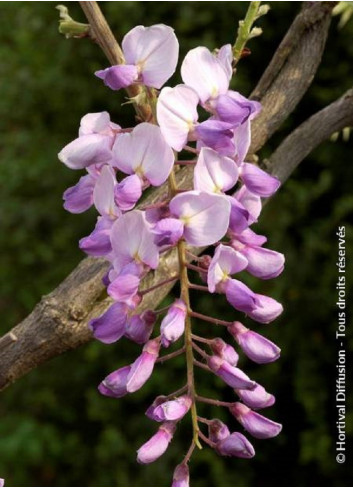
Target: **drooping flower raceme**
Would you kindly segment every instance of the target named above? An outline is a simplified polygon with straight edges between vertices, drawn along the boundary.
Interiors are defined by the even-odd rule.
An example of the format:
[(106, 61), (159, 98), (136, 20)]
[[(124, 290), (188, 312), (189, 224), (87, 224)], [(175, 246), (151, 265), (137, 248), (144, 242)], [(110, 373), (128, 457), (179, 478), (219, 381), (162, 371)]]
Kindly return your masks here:
[[(162, 456), (171, 442), (179, 422), (191, 413), (193, 431), (192, 442), (187, 454), (174, 471), (172, 486), (185, 487), (189, 485), (189, 461), (193, 451), (203, 441), (221, 455), (250, 459), (255, 455), (255, 448), (242, 432), (230, 430), (221, 420), (200, 418), (197, 413), (198, 404), (203, 402), (218, 405), (218, 401), (196, 396), (192, 368), (194, 363), (223, 380), (233, 391), (233, 398), (225, 404), (238, 423), (238, 428), (255, 438), (271, 438), (280, 432), (282, 426), (257, 412), (274, 404), (275, 397), (242, 370), (243, 355), (260, 365), (276, 361), (280, 355), (280, 348), (257, 331), (242, 324), (246, 317), (260, 323), (270, 323), (282, 313), (282, 305), (274, 299), (253, 290), (237, 276), (240, 272), (246, 281), (246, 272), (264, 281), (277, 277), (284, 268), (284, 255), (264, 247), (266, 237), (256, 234), (250, 227), (258, 221), (262, 208), (261, 198), (271, 196), (279, 187), (279, 180), (246, 160), (251, 138), (251, 122), (261, 109), (259, 103), (248, 99), (229, 88), (233, 72), (232, 48), (229, 44), (212, 53), (204, 46), (191, 49), (181, 64), (182, 85), (161, 88), (174, 72), (178, 56), (178, 42), (172, 29), (161, 24), (150, 27), (137, 26), (124, 37), (122, 44), (125, 64), (110, 67), (95, 73), (113, 91), (136, 83), (144, 95), (141, 100), (151, 108), (151, 118), (131, 128), (123, 128), (112, 122), (107, 112), (86, 114), (81, 120), (79, 136), (59, 153), (59, 159), (70, 169), (87, 171), (77, 184), (64, 192), (64, 208), (73, 213), (80, 213), (94, 206), (99, 214), (94, 230), (80, 241), (80, 248), (91, 256), (104, 257), (109, 265), (104, 281), (111, 304), (102, 315), (89, 321), (93, 336), (102, 343), (111, 344), (125, 337), (141, 346), (141, 354), (128, 365), (120, 365), (101, 382), (98, 389), (102, 395), (117, 398), (136, 392), (146, 383), (159, 363), (185, 354), (188, 373), (185, 386), (172, 394), (158, 395), (146, 412), (147, 417), (160, 424), (156, 431), (137, 452), (138, 463), (149, 464)], [(189, 295), (190, 287), (204, 293), (224, 295), (234, 312), (234, 320), (229, 322), (193, 311)], [(149, 292), (180, 279), (180, 294), (168, 307), (154, 311), (144, 306), (144, 298)], [(174, 275), (146, 287), (141, 283), (150, 272), (158, 269), (165, 253), (174, 253), (179, 263)], [(216, 338), (205, 338), (194, 333), (196, 319), (217, 324)], [(174, 168), (184, 164), (193, 165), (192, 184), (178, 184)], [(160, 199), (140, 207), (140, 200), (146, 188), (163, 186), (166, 190), (159, 192)], [(179, 160), (179, 151), (189, 152), (193, 159)], [(219, 337), (222, 325), (229, 339)], [(207, 435), (200, 430), (199, 422), (207, 426)], [(207, 115), (206, 119), (199, 116), (199, 105)], [(195, 283), (190, 283), (192, 271)]]

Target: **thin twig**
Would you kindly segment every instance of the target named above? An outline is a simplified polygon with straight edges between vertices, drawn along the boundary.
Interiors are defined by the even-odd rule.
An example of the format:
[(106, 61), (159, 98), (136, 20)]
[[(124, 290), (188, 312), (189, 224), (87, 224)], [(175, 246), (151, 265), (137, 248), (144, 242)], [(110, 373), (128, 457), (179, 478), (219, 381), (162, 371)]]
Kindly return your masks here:
[(213, 405), (219, 407), (227, 407), (227, 408), (231, 407), (234, 403), (216, 400), (200, 396), (196, 396), (197, 401), (208, 404)]
[(174, 358), (180, 355), (185, 352), (185, 347), (183, 347), (171, 353), (158, 358), (156, 362), (157, 363), (162, 363), (169, 360)]
[(232, 325), (232, 322), (222, 320), (193, 311), (191, 311), (190, 314), (194, 317), (213, 324), (225, 326), (227, 327)]

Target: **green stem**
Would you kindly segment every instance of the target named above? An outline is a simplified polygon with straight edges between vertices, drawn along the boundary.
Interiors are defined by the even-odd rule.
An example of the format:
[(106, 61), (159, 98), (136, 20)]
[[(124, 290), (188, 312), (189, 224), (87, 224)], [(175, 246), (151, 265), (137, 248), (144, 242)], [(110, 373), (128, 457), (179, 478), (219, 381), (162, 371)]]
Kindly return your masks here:
[(257, 18), (260, 5), (262, 1), (251, 1), (246, 14), (245, 19), (239, 22), (238, 34), (233, 48), (233, 65), (235, 66), (241, 58), (242, 53), (250, 34), (253, 24)]
[(181, 298), (186, 305), (187, 309), (187, 314), (185, 322), (185, 345), (187, 369), (187, 379), (188, 393), (192, 399), (191, 413), (193, 430), (193, 441), (198, 448), (202, 448), (199, 439), (199, 431), (196, 406), (196, 394), (194, 380), (194, 361), (192, 339), (191, 312), (189, 290), (189, 284), (187, 266), (185, 241), (181, 240), (178, 244), (178, 253), (180, 272)]

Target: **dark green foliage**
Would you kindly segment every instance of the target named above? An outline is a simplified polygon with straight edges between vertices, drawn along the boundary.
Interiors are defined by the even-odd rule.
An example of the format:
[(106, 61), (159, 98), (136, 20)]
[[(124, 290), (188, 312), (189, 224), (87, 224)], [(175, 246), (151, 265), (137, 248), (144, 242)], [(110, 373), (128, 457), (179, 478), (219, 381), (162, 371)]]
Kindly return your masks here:
[[(282, 347), (283, 357), (274, 365), (259, 367), (241, 360), (251, 375), (277, 396), (277, 405), (269, 410), (269, 416), (284, 423), (284, 431), (277, 439), (255, 442), (257, 457), (251, 461), (220, 458), (207, 448), (196, 454), (192, 465), (193, 485), (226, 486), (254, 485), (259, 486), (337, 486), (350, 484), (348, 466), (338, 466), (335, 461), (335, 413), (334, 409), (336, 350), (335, 333), (337, 313), (335, 303), (337, 240), (335, 234), (338, 225), (346, 224), (348, 254), (352, 251), (353, 171), (352, 142), (326, 142), (305, 161), (265, 210), (257, 229), (269, 236), (269, 247), (284, 252), (287, 258), (287, 268), (280, 278), (265, 283), (252, 279), (247, 281), (256, 291), (272, 295), (284, 304), (285, 314), (271, 326), (255, 326)], [(61, 195), (65, 188), (77, 181), (78, 175), (62, 166), (55, 157), (61, 147), (75, 137), (80, 117), (88, 112), (108, 110), (120, 125), (132, 125), (134, 118), (130, 106), (120, 107), (124, 95), (110, 92), (91, 72), (107, 65), (103, 54), (90, 40), (66, 40), (57, 33), (58, 14), (54, 2), (2, 2), (0, 9), (0, 198), (1, 334), (28, 314), (42, 295), (53, 289), (83, 257), (77, 247), (78, 239), (89, 233), (95, 220), (92, 213), (79, 216), (68, 215), (62, 208)], [(0, 475), (7, 478), (7, 485), (41, 486), (48, 485), (149, 486), (170, 485), (172, 469), (180, 460), (189, 443), (189, 420), (184, 421), (166, 455), (150, 467), (137, 467), (133, 453), (154, 431), (155, 425), (142, 415), (157, 393), (166, 393), (183, 384), (185, 377), (183, 359), (173, 360), (173, 365), (158, 367), (148, 385), (135, 395), (119, 401), (97, 395), (96, 386), (107, 373), (135, 358), (139, 349), (123, 339), (118, 345), (105, 346), (96, 342), (56, 359), (19, 381), (0, 396)], [(118, 39), (134, 25), (164, 22), (174, 27), (181, 43), (182, 56), (191, 48), (201, 44), (214, 48), (234, 40), (237, 22), (245, 13), (247, 2), (104, 2), (103, 9)], [(334, 100), (353, 83), (353, 21), (338, 33), (335, 19), (318, 77), (301, 104), (280, 133), (285, 134), (312, 113)], [(298, 2), (270, 2), (273, 10), (260, 21), (265, 33), (250, 43), (253, 55), (241, 62), (233, 86), (246, 94), (251, 91), (299, 7)], [(222, 298), (193, 294), (195, 309), (220, 317), (236, 318)], [(231, 391), (202, 371), (198, 376), (198, 390), (207, 396), (231, 399)], [(237, 428), (226, 412), (205, 407), (204, 414), (221, 417)], [(70, 14), (79, 21), (85, 21), (78, 4), (70, 2)], [(347, 272), (347, 298), (352, 292), (352, 261)], [(267, 156), (280, 139), (276, 135), (263, 151)], [(352, 417), (347, 418), (347, 434), (352, 434)], [(194, 324), (199, 333), (206, 328), (204, 323)]]

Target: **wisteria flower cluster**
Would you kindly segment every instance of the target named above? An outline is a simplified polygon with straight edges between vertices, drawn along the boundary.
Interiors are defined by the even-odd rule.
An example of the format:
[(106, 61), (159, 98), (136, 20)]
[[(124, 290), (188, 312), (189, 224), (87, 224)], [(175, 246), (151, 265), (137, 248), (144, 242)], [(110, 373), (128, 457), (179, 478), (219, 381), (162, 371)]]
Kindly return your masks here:
[[(239, 356), (233, 343), (251, 360), (259, 364), (274, 362), (280, 356), (280, 349), (273, 343), (237, 320), (229, 322), (193, 311), (188, 292), (193, 289), (212, 294), (223, 294), (235, 310), (260, 323), (270, 323), (282, 313), (282, 306), (275, 299), (256, 293), (235, 276), (244, 270), (263, 281), (278, 276), (284, 268), (284, 255), (263, 247), (267, 237), (256, 234), (250, 227), (258, 220), (262, 207), (261, 198), (273, 195), (280, 186), (279, 180), (245, 160), (251, 142), (251, 122), (261, 110), (260, 104), (228, 88), (234, 71), (231, 44), (212, 52), (203, 46), (190, 50), (181, 64), (182, 85), (161, 88), (176, 70), (179, 47), (173, 28), (160, 24), (150, 27), (136, 26), (124, 37), (122, 46), (126, 64), (109, 67), (95, 73), (110, 89), (117, 90), (139, 84), (143, 101), (151, 106), (151, 119), (137, 124), (135, 128), (123, 128), (112, 122), (107, 112), (86, 114), (81, 120), (79, 136), (59, 153), (59, 159), (70, 169), (87, 171), (77, 184), (64, 192), (64, 208), (73, 213), (82, 213), (94, 205), (99, 214), (93, 233), (80, 240), (80, 248), (89, 255), (106, 259), (111, 264), (104, 281), (113, 303), (105, 313), (89, 323), (94, 337), (104, 343), (113, 343), (124, 337), (142, 346), (141, 355), (129, 365), (120, 367), (105, 378), (98, 387), (100, 393), (117, 399), (142, 388), (152, 374), (161, 353), (180, 341), (180, 349), (166, 355), (170, 358), (185, 354), (187, 371), (187, 384), (175, 393), (157, 396), (145, 415), (159, 424), (157, 431), (137, 452), (137, 461), (143, 464), (154, 462), (166, 451), (180, 421), (190, 410), (193, 430), (190, 448), (174, 472), (172, 486), (189, 486), (188, 464), (194, 449), (203, 441), (221, 455), (252, 459), (256, 451), (243, 432), (260, 439), (275, 437), (281, 430), (281, 425), (260, 414), (259, 410), (273, 405), (276, 399), (238, 367)], [(180, 295), (166, 308), (137, 313), (136, 309), (149, 289), (141, 290), (141, 280), (152, 270), (156, 270), (162, 255), (177, 247), (179, 262)], [(195, 365), (218, 376), (234, 391), (234, 400), (226, 402), (204, 398), (196, 392), (193, 370)], [(226, 407), (241, 426), (240, 431), (232, 431), (220, 420), (203, 418), (197, 414), (198, 403), (208, 403)], [(193, 318), (216, 324), (218, 329), (224, 325), (233, 346), (220, 338), (205, 338), (195, 334), (191, 326)], [(150, 187), (159, 187), (167, 181), (168, 188), (160, 202), (136, 209), (144, 191)], [(193, 165), (193, 186), (186, 190), (178, 187), (176, 173), (181, 165)], [(198, 273), (201, 283), (190, 283), (189, 270)], [(199, 108), (208, 115), (204, 121), (199, 115)], [(199, 255), (194, 247), (207, 249)]]

